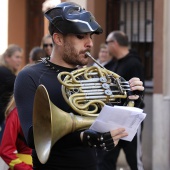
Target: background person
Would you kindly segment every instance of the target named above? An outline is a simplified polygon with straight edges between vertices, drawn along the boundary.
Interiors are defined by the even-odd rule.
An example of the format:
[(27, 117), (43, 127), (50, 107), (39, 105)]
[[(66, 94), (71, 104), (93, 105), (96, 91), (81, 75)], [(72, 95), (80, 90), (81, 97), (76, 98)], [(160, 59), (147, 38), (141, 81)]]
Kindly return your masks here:
[[(140, 60), (138, 55), (130, 50), (129, 51), (129, 46), (128, 37), (124, 32), (120, 31), (112, 31), (107, 37), (106, 41), (108, 45), (108, 50), (109, 52), (116, 60), (111, 70), (127, 80), (131, 79), (132, 77), (136, 77), (140, 78), (140, 80), (144, 82), (144, 76), (143, 67)], [(99, 160), (98, 169), (101, 170), (116, 170), (116, 163), (121, 149), (123, 149), (124, 153), (125, 153), (126, 159), (131, 169), (132, 170), (143, 170), (143, 165), (141, 157), (142, 157), (141, 142), (141, 125), (138, 129), (137, 133), (131, 142), (120, 140), (118, 145), (117, 145), (113, 151), (107, 152), (98, 151), (98, 156)], [(142, 100), (137, 100), (137, 102), (135, 106), (138, 107), (143, 108), (144, 104)]]
[(34, 64), (40, 62), (42, 58), (46, 57), (45, 51), (41, 48), (37, 46), (38, 47), (33, 47), (31, 51), (30, 50), (29, 58), (29, 62), (30, 64)]
[(5, 110), (10, 99), (10, 97), (13, 93), (14, 83), (16, 76), (20, 68), (22, 60), (22, 53), (23, 51), (21, 47), (15, 44), (12, 44), (8, 46), (8, 47), (5, 51), (0, 57), (0, 142), (2, 137), (4, 126), (4, 118), (5, 120), (4, 114)]
[[(107, 69), (109, 70), (113, 67), (114, 61), (113, 56), (109, 54), (107, 44), (103, 43), (100, 45), (100, 47), (97, 60), (99, 63)], [(95, 63), (93, 63), (93, 66), (99, 66)]]
[(6, 121), (5, 122), (5, 127), (1, 143), (0, 151), (0, 155), (1, 157), (6, 163), (9, 167), (9, 169), (16, 170), (32, 170), (32, 159), (31, 157), (32, 149), (27, 146), (23, 133), (22, 129), (21, 128), (17, 110), (14, 98), (12, 95), (11, 101), (9, 103), (5, 112)]
[(41, 43), (41, 47), (44, 51), (46, 55), (47, 58), (49, 58), (51, 54), (53, 45), (52, 39), (51, 35), (45, 35), (42, 39)]
[[(17, 170), (32, 170), (32, 156), (31, 158), (32, 149), (28, 147), (21, 128), (18, 116), (18, 114), (14, 98), (13, 94), (10, 101), (11, 102), (9, 102), (5, 112), (5, 117), (6, 119), (5, 123), (5, 127), (1, 143), (0, 150), (0, 155), (3, 161), (8, 165), (10, 169)], [(45, 58), (45, 53), (43, 49), (39, 47), (34, 47), (30, 52), (29, 60), (29, 64), (27, 64), (24, 68), (40, 62), (41, 58)]]
[[(34, 96), (38, 86), (43, 83), (49, 93), (49, 97), (55, 106), (68, 113), (74, 112), (64, 99), (61, 90), (61, 85), (57, 78), (58, 73), (65, 71), (70, 72), (77, 69), (77, 65), (82, 66), (88, 64), (88, 57), (84, 56), (86, 52), (91, 50), (93, 45), (92, 38), (92, 34), (99, 34), (103, 32), (100, 26), (95, 20), (92, 14), (77, 4), (70, 2), (65, 2), (58, 5), (54, 8), (46, 12), (45, 15), (50, 22), (49, 31), (53, 39), (53, 48), (50, 60), (46, 58), (40, 63), (29, 67), (21, 71), (17, 77), (15, 84), (15, 92), (14, 92), (20, 120), (23, 131), (28, 144), (33, 147), (34, 147), (33, 143), (32, 120), (33, 106)], [(121, 128), (102, 134), (88, 129), (86, 130), (78, 130), (67, 135), (66, 135), (57, 141), (52, 148), (48, 161), (44, 164), (40, 163), (34, 148), (33, 151), (32, 155), (33, 161), (33, 169), (35, 170), (39, 169), (48, 170), (68, 170), (72, 169), (76, 170), (96, 170), (96, 153), (94, 148), (98, 147), (102, 149), (113, 149), (118, 142), (120, 138), (128, 135), (123, 128)], [(136, 89), (140, 90), (144, 89), (139, 79), (132, 79), (130, 85), (134, 84), (132, 90)], [(135, 95), (130, 97), (135, 98)]]

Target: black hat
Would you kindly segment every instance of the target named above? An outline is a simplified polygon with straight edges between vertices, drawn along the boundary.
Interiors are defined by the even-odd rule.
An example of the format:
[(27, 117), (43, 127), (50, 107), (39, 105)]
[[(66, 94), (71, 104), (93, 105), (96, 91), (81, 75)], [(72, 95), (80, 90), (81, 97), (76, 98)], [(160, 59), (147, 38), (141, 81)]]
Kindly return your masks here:
[(94, 16), (88, 11), (87, 11), (77, 4), (72, 2), (64, 2), (49, 10), (45, 13), (45, 17), (50, 21), (60, 33), (65, 34), (72, 33), (74, 34), (91, 33), (99, 34), (103, 32), (102, 28), (101, 27), (95, 20)]

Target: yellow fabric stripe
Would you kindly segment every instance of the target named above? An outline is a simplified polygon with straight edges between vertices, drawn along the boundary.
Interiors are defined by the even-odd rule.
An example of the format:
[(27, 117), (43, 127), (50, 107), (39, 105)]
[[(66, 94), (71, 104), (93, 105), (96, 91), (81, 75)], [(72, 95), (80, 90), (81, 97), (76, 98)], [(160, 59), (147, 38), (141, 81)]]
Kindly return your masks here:
[(27, 164), (32, 165), (32, 159), (31, 155), (25, 154), (17, 154), (17, 155), (21, 161)]
[(18, 158), (14, 160), (12, 160), (9, 164), (10, 168), (13, 170), (14, 166), (17, 164), (21, 163), (22, 161)]
[(10, 168), (13, 170), (15, 165), (18, 164), (22, 163), (23, 162), (29, 165), (32, 165), (32, 159), (31, 155), (23, 154), (15, 154), (19, 157), (17, 159), (13, 160), (9, 163)]

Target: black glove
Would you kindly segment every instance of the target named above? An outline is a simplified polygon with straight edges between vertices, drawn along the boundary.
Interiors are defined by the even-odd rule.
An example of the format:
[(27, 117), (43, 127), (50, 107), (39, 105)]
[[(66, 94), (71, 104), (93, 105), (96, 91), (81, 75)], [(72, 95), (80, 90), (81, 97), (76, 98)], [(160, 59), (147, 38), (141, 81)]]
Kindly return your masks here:
[(134, 90), (136, 91), (128, 91), (127, 94), (128, 96), (133, 95), (137, 95), (140, 97), (136, 100), (132, 100), (127, 98), (126, 103), (125, 101), (124, 105), (127, 105), (129, 101), (134, 101), (135, 103), (135, 105), (133, 106), (140, 108), (144, 108), (145, 105), (143, 100), (144, 92), (145, 91)]
[(103, 149), (101, 150), (109, 151), (113, 149), (114, 149), (115, 145), (114, 146), (114, 142), (111, 136), (111, 133), (109, 132), (105, 133), (101, 133), (94, 131), (90, 129), (88, 129), (84, 131), (83, 138), (83, 144), (86, 146), (88, 146)]
[(127, 94), (128, 96), (133, 95), (139, 95), (139, 97), (143, 97), (144, 93), (144, 91), (134, 90), (136, 91), (127, 91)]

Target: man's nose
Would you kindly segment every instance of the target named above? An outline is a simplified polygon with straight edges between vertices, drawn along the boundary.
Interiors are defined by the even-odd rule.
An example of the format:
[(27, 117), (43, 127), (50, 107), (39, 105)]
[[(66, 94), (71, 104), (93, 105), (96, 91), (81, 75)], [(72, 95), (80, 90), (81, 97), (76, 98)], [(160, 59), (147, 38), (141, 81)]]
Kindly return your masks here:
[(91, 47), (89, 48), (93, 47), (93, 42), (91, 38), (92, 37), (89, 37), (87, 38), (86, 47)]

